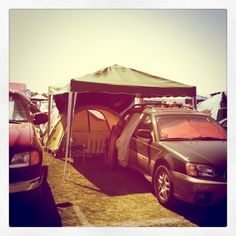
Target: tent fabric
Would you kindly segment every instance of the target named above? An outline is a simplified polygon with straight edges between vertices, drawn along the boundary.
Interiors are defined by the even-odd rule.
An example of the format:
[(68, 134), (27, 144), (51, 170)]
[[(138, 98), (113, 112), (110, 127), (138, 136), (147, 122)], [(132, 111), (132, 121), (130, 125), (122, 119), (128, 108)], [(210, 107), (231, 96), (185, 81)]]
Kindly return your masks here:
[(89, 74), (82, 77), (70, 80), (69, 85), (68, 84), (60, 86), (49, 86), (49, 94), (61, 94), (67, 92), (90, 93), (97, 93), (120, 94), (126, 94), (136, 96), (146, 97), (161, 96), (185, 96), (196, 97), (196, 87), (187, 85), (163, 78), (130, 68), (125, 67), (117, 65), (112, 65), (114, 66), (107, 67), (94, 73)]
[[(108, 107), (113, 110), (119, 113), (123, 111), (125, 109), (133, 102), (134, 98), (134, 96), (130, 95), (114, 94), (98, 93), (77, 93), (76, 107), (81, 107), (87, 105), (92, 106), (90, 105)], [(66, 93), (62, 94), (54, 95), (55, 102), (58, 109), (60, 113), (62, 113), (67, 112), (68, 98), (68, 93)]]
[[(221, 92), (213, 96), (198, 104), (197, 109), (198, 111), (202, 112), (207, 113), (213, 118), (218, 121), (223, 119), (223, 118), (227, 117), (227, 92), (225, 91), (223, 92)], [(219, 114), (220, 112), (218, 111), (222, 111), (225, 110), (224, 114)], [(223, 117), (220, 116), (224, 115), (223, 116)]]
[(116, 144), (119, 164), (124, 167), (125, 167), (128, 165), (129, 157), (129, 149), (130, 139), (133, 134), (133, 133), (136, 128), (138, 123), (139, 123), (143, 116), (143, 114), (140, 115), (140, 113), (135, 113), (127, 123), (124, 128), (119, 138), (117, 139)]
[(85, 152), (92, 154), (100, 154), (104, 152), (105, 145), (110, 133), (111, 127), (117, 123), (119, 117), (115, 113), (110, 111), (105, 108), (101, 108), (87, 107), (88, 108), (83, 108), (79, 111), (75, 113), (72, 124), (72, 137), (74, 146), (84, 145), (87, 147)]
[[(72, 133), (71, 137), (73, 141), (72, 145), (76, 146), (85, 145), (87, 153), (103, 153), (104, 147), (106, 140), (109, 136), (112, 126), (116, 124), (120, 116), (115, 112), (106, 107), (98, 106), (90, 105), (92, 106), (83, 106), (76, 110), (73, 118), (72, 127)], [(47, 148), (56, 153), (58, 149), (63, 150), (65, 149), (65, 145), (66, 121), (66, 115), (67, 114), (63, 113), (52, 130), (52, 132), (49, 137), (47, 141)]]

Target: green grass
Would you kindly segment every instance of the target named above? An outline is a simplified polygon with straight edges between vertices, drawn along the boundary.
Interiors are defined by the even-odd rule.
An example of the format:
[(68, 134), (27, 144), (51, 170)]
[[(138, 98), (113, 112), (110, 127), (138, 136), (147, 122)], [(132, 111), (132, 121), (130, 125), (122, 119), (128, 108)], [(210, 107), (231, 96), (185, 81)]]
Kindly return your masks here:
[(194, 224), (173, 212), (161, 206), (157, 201), (152, 192), (151, 184), (141, 176), (127, 169), (118, 168), (113, 171), (108, 170), (105, 166), (101, 157), (90, 157), (86, 162), (86, 167), (82, 162), (78, 157), (72, 165), (68, 164), (69, 176), (67, 181), (63, 180), (64, 161), (45, 155), (43, 163), (49, 166), (48, 170), (48, 182), (54, 197), (54, 201), (56, 202), (58, 211), (61, 217), (63, 226), (127, 226), (147, 226), (195, 226)]

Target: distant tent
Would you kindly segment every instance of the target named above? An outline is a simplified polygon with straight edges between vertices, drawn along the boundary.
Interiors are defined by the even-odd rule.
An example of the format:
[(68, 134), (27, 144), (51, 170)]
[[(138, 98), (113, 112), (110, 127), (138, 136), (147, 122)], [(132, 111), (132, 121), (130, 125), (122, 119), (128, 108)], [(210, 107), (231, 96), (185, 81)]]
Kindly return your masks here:
[[(207, 97), (199, 95), (197, 95), (196, 98), (196, 104), (198, 104), (206, 100), (207, 98)], [(186, 104), (192, 104), (192, 102), (190, 98), (186, 98), (185, 101)]]
[(220, 121), (227, 117), (227, 92), (225, 91), (214, 95), (213, 96), (198, 104), (197, 109), (198, 111), (202, 112), (207, 113), (213, 118), (218, 121)]
[(43, 112), (47, 112), (48, 110), (48, 98), (42, 95), (38, 94), (35, 94), (37, 95), (31, 96), (31, 101)]
[(49, 99), (48, 98), (42, 95), (38, 94), (37, 94), (33, 96), (31, 96), (31, 100), (33, 100), (44, 101), (45, 99), (45, 101)]

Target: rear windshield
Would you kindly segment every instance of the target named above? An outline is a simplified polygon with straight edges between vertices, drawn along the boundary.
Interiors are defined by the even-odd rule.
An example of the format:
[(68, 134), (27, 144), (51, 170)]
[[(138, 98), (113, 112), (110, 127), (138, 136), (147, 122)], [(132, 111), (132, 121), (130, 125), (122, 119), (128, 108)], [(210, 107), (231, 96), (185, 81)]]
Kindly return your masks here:
[(185, 117), (167, 116), (165, 117), (158, 117), (157, 120), (158, 129), (160, 140), (227, 140), (227, 135), (225, 131), (218, 123), (211, 119), (207, 117)]
[(26, 107), (24, 105), (21, 99), (17, 96), (13, 94), (12, 94), (10, 95), (9, 96), (9, 121), (20, 121), (18, 122), (26, 121), (28, 120), (27, 115)]

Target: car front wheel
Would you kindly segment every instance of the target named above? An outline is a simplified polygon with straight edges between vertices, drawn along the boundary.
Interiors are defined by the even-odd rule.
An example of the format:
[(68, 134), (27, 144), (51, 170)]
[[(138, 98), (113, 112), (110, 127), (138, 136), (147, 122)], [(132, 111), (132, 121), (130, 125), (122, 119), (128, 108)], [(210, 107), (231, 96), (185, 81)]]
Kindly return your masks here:
[(154, 180), (153, 185), (154, 183), (154, 189), (155, 195), (157, 198), (160, 204), (161, 204), (166, 207), (170, 207), (173, 203), (174, 201), (173, 186), (171, 174), (168, 168), (164, 165), (159, 165), (161, 166), (158, 166), (154, 174)]

